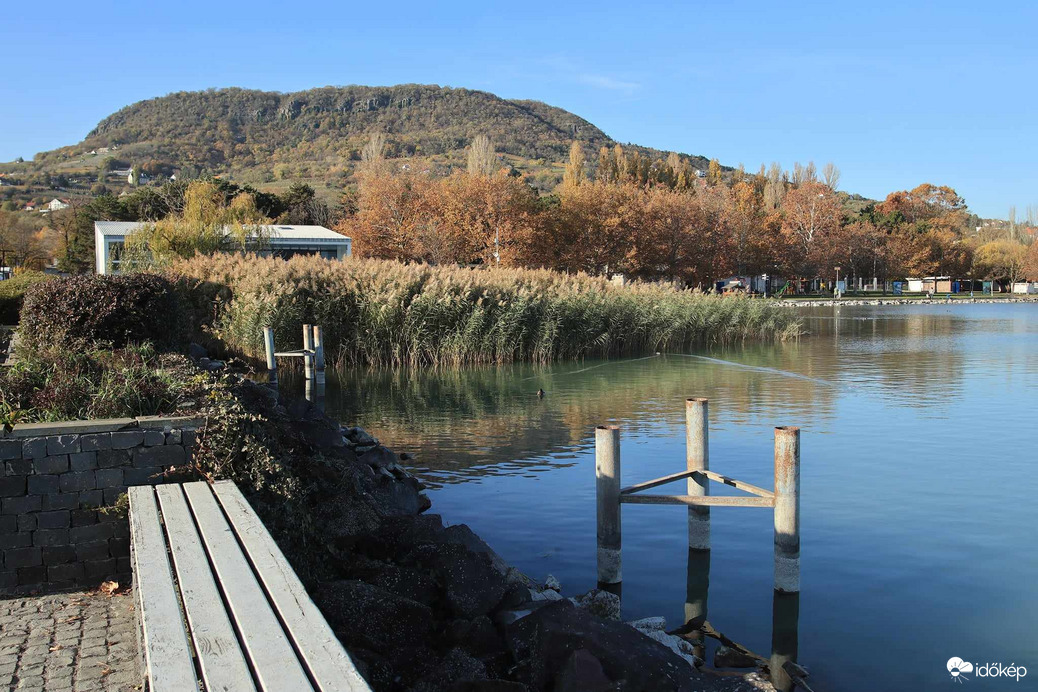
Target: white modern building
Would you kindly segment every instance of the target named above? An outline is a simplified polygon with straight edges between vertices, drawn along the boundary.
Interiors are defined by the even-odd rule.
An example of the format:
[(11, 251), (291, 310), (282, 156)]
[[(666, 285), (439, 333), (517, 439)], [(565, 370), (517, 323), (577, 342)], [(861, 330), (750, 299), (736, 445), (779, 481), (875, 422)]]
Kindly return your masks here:
[[(257, 254), (287, 258), (296, 255), (315, 255), (330, 259), (342, 259), (352, 254), (352, 239), (322, 226), (308, 225), (270, 225), (262, 227), (266, 246)], [(128, 235), (145, 224), (141, 222), (96, 221), (95, 226), (95, 267), (98, 274), (118, 273), (120, 251)]]

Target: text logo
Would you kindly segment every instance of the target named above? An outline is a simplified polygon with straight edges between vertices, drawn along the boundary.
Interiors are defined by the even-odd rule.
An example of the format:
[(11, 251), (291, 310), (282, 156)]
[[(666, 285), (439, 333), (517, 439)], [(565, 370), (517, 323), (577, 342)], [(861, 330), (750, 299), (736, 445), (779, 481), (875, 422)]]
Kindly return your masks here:
[(953, 657), (948, 660), (947, 665), (947, 669), (951, 676), (952, 680), (959, 682), (970, 679), (963, 674), (968, 673), (972, 673), (974, 669), (972, 663), (965, 661), (957, 657)]

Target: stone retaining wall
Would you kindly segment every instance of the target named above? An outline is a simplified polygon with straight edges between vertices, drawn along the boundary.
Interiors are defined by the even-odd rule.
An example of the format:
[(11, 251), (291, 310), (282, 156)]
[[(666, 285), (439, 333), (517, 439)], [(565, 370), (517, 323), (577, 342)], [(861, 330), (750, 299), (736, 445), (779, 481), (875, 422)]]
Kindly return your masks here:
[(0, 593), (97, 585), (104, 580), (126, 578), (130, 573), (129, 527), (125, 509), (116, 506), (128, 486), (163, 483), (170, 469), (189, 466), (198, 420), (193, 418), (142, 417), (138, 418), (18, 425), (0, 438)]

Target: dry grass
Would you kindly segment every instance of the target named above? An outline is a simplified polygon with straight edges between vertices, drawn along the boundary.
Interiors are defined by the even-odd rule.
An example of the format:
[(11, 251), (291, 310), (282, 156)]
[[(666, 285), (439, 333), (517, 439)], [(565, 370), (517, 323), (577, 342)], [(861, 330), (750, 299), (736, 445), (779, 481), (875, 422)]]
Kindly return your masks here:
[(300, 342), (301, 324), (307, 322), (323, 325), (329, 362), (385, 366), (452, 365), (522, 361), (543, 362), (586, 357), (610, 357), (686, 349), (702, 344), (791, 338), (800, 334), (801, 324), (791, 312), (758, 300), (710, 295), (657, 284), (617, 286), (601, 278), (542, 270), (456, 268), (351, 258), (343, 262), (303, 256), (287, 260), (220, 254), (195, 258), (176, 265), (172, 271), (195, 282), (199, 292), (222, 303), (212, 332), (232, 349), (251, 356), (262, 356), (262, 327), (273, 326), (279, 348)]

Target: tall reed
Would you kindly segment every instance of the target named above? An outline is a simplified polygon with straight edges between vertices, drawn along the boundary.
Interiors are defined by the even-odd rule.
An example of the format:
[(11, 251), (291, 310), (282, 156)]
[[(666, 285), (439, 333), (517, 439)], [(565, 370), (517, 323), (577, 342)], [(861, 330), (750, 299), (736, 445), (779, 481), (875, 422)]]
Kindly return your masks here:
[(200, 301), (218, 300), (219, 310), (211, 331), (231, 349), (255, 357), (263, 355), (262, 327), (273, 326), (278, 345), (299, 343), (302, 322), (323, 325), (328, 359), (337, 363), (399, 366), (483, 364), (522, 361), (545, 362), (586, 357), (612, 357), (689, 349), (695, 345), (794, 338), (801, 333), (801, 324), (792, 311), (780, 309), (764, 301), (714, 295), (657, 284), (616, 285), (602, 278), (543, 270), (458, 268), (350, 258), (344, 262), (299, 256), (287, 260), (222, 254), (196, 257), (175, 265), (172, 272), (189, 283)]

